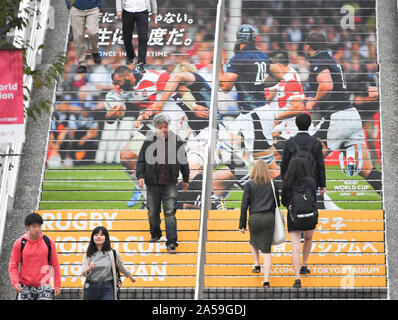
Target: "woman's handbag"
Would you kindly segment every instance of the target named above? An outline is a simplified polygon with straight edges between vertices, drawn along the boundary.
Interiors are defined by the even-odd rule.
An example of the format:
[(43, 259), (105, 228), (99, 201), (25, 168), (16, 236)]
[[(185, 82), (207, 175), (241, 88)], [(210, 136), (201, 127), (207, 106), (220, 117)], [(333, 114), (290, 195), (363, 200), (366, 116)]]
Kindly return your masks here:
[(277, 204), (278, 204), (276, 196), (274, 184), (272, 180), (271, 179), (271, 183), (273, 191), (276, 206), (275, 211), (275, 223), (273, 236), (273, 240), (272, 244), (274, 245), (278, 245), (282, 243), (286, 240), (286, 232), (285, 225), (283, 217), (283, 214), (279, 208)]

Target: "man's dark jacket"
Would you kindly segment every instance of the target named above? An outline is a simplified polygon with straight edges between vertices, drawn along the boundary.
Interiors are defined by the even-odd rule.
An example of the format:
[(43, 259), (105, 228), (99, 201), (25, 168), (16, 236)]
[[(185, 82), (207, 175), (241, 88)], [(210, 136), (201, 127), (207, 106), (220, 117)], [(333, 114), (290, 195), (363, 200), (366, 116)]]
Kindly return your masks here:
[(316, 172), (317, 176), (313, 178), (316, 180), (317, 186), (321, 188), (326, 186), (326, 179), (324, 159), (322, 151), (322, 145), (320, 141), (312, 137), (306, 132), (299, 132), (293, 137), (286, 141), (282, 156), (282, 161), (280, 166), (282, 179), (283, 179), (287, 171), (290, 161), (295, 154), (296, 153), (296, 149), (291, 140), (291, 139), (295, 139), (298, 144), (304, 146), (309, 146), (312, 141), (316, 141), (312, 145), (311, 152), (313, 155), (316, 162)]
[[(145, 184), (157, 184), (156, 169), (155, 160), (157, 156), (157, 150), (156, 143), (158, 138), (155, 133), (149, 134), (148, 135), (141, 148), (137, 162), (136, 169), (136, 175), (137, 179), (145, 178)], [(182, 182), (189, 182), (189, 174), (190, 170), (183, 141), (173, 132), (169, 130), (168, 136), (170, 148), (175, 148), (174, 152), (168, 149), (169, 157), (171, 153), (177, 156), (171, 157), (176, 161), (168, 161), (172, 172), (171, 177), (177, 181), (179, 176), (180, 170), (184, 181)]]

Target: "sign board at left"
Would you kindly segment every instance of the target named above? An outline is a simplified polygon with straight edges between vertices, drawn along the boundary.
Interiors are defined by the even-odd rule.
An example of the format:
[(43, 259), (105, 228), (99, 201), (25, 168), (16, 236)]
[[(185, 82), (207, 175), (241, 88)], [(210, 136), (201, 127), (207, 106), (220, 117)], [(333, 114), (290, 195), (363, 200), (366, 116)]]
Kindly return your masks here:
[(5, 50), (0, 50), (0, 72), (1, 76), (0, 85), (0, 142), (16, 142), (21, 143), (25, 141), (24, 124), (23, 72), (23, 55), (22, 50), (16, 49)]

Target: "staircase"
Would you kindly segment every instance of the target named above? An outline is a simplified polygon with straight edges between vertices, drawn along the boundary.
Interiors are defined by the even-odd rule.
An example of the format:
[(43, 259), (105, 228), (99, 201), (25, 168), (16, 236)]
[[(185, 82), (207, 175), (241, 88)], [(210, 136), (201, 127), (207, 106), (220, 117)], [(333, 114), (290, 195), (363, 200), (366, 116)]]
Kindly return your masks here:
[[(122, 22), (115, 20), (115, 9), (105, 0), (100, 25), (101, 31), (100, 44), (104, 64), (93, 66), (90, 55), (87, 75), (77, 74), (73, 41), (69, 41), (68, 46), (66, 71), (58, 89), (55, 109), (63, 111), (63, 116), (75, 113), (76, 105), (91, 111), (91, 121), (98, 123), (93, 149), (77, 149), (72, 144), (62, 149), (69, 154), (61, 158), (57, 148), (58, 137), (66, 131), (62, 118), (54, 120), (49, 140), (47, 165), (44, 173), (39, 210), (44, 219), (43, 231), (56, 241), (62, 273), (62, 292), (59, 299), (78, 299), (83, 282), (80, 269), (93, 227), (103, 224), (110, 232), (113, 248), (119, 251), (125, 264), (137, 279), (134, 284), (124, 278), (121, 299), (193, 299), (196, 275), (200, 211), (196, 210), (177, 210), (178, 247), (176, 255), (168, 254), (163, 238), (157, 243), (149, 243), (149, 227), (146, 210), (141, 210), (141, 199), (130, 209), (127, 205), (134, 189), (134, 184), (120, 163), (119, 151), (130, 138), (133, 119), (129, 118), (111, 125), (105, 123), (104, 97), (108, 91), (114, 89), (110, 77), (111, 72), (125, 61), (120, 32)], [(205, 298), (216, 299), (372, 298), (383, 299), (387, 294), (386, 257), (384, 215), (381, 198), (360, 176), (348, 177), (340, 169), (337, 152), (327, 159), (328, 194), (340, 210), (322, 210), (308, 263), (312, 274), (302, 277), (302, 290), (292, 289), (294, 275), (291, 263), (291, 247), (289, 239), (282, 245), (273, 247), (273, 266), (270, 280), (272, 289), (265, 291), (261, 286), (262, 274), (251, 274), (252, 262), (249, 245), (249, 233), (242, 234), (238, 230), (241, 189), (233, 187), (226, 201), (228, 210), (213, 210), (209, 211), (205, 272)], [(200, 68), (200, 73), (210, 85), (216, 1), (195, 1), (189, 4), (184, 0), (165, 1), (159, 9), (159, 20), (151, 27), (159, 33), (152, 34), (148, 55), (148, 67), (156, 71), (172, 71), (176, 64), (188, 61)], [(292, 17), (300, 16), (307, 21), (321, 19), (323, 14), (336, 21), (329, 23), (336, 27), (340, 8), (325, 8), (321, 3), (319, 8), (294, 7), (295, 1), (253, 1), (228, 1), (224, 50), (224, 57), (227, 61), (232, 55), (236, 29), (241, 23), (250, 23), (259, 29), (257, 41), (260, 50), (271, 53), (278, 46), (287, 41), (284, 37)], [(221, 95), (219, 107), (226, 122), (233, 121), (237, 111), (233, 95)], [(372, 143), (372, 161), (380, 166), (380, 135), (367, 140)], [(72, 143), (80, 129), (71, 129), (65, 142)], [(364, 8), (362, 23), (372, 16), (372, 8)], [(314, 17), (305, 17), (309, 9), (317, 11)], [(272, 22), (279, 18), (280, 31)], [(95, 150), (95, 157), (86, 157)]]
[[(164, 242), (164, 236), (158, 243), (150, 243), (147, 212), (143, 210), (39, 210), (45, 222), (42, 230), (55, 240), (61, 266), (63, 297), (77, 298), (84, 279), (80, 272), (83, 257), (93, 228), (101, 224), (109, 230), (113, 247), (120, 252), (123, 262), (138, 280), (133, 284), (127, 279), (123, 280), (122, 299), (138, 298), (192, 299), (195, 283), (199, 218), (199, 210), (177, 210), (177, 220), (179, 244), (177, 254), (168, 254)], [(303, 288), (299, 293), (305, 292), (307, 297), (342, 297), (350, 291), (353, 297), (365, 297), (381, 298), (385, 296), (387, 280), (386, 274), (383, 211), (376, 210), (362, 211), (321, 211), (318, 227), (315, 233), (312, 251), (308, 264), (312, 275), (302, 277)], [(270, 279), (273, 295), (261, 288), (262, 274), (251, 274), (253, 261), (250, 253), (248, 233), (243, 234), (237, 231), (239, 212), (235, 210), (210, 211), (208, 223), (208, 240), (206, 248), (205, 283), (207, 297), (274, 298), (294, 298), (298, 290), (290, 288), (295, 279), (291, 263), (291, 246), (288, 238), (284, 244), (273, 247), (273, 267)]]

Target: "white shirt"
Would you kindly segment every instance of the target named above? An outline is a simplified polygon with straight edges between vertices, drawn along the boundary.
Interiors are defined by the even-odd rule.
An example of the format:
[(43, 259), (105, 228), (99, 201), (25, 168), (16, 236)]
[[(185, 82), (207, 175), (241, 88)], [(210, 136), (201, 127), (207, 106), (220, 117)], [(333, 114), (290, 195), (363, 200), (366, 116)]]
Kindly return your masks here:
[(125, 10), (129, 12), (140, 12), (144, 11), (148, 9), (147, 7), (146, 0), (125, 0), (124, 10)]
[(123, 10), (123, 9), (130, 12), (141, 12), (147, 10), (152, 14), (157, 14), (157, 1), (155, 0), (116, 0), (116, 11), (119, 12)]

